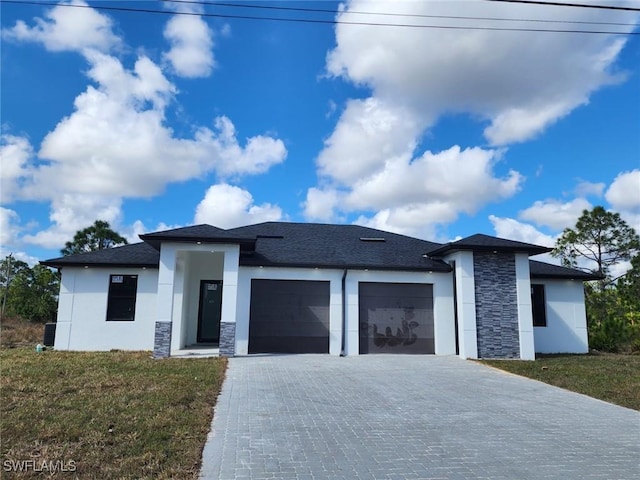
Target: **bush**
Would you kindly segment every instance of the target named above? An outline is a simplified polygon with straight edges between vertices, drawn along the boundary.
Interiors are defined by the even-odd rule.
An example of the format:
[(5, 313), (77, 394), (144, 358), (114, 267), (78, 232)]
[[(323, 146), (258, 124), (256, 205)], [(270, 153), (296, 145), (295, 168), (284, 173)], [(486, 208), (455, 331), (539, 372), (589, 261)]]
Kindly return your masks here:
[(590, 347), (599, 351), (617, 353), (625, 353), (640, 352), (640, 323), (638, 319), (638, 312), (630, 311), (624, 304), (615, 288), (598, 291), (588, 287), (586, 298), (588, 330)]

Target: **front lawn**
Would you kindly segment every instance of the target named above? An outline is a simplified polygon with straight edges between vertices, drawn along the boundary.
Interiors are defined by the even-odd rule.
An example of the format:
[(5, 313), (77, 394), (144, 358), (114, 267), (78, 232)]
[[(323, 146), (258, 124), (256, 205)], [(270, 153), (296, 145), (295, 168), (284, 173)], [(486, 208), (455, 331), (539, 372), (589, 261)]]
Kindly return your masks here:
[[(213, 410), (224, 376), (226, 361), (221, 358), (152, 360), (149, 352), (112, 352), (90, 353), (45, 351), (37, 354), (33, 348), (1, 348), (0, 353), (1, 382), (0, 387), (0, 450), (2, 457), (1, 478), (41, 478), (57, 468), (55, 478), (143, 479), (148, 478), (194, 479), (198, 476), (202, 451), (211, 422)], [(20, 469), (26, 470), (21, 473), (9, 472)]]
[(486, 360), (481, 362), (497, 368), (606, 401), (640, 411), (640, 355), (594, 354), (592, 355), (553, 355), (541, 356), (534, 361), (520, 361)]

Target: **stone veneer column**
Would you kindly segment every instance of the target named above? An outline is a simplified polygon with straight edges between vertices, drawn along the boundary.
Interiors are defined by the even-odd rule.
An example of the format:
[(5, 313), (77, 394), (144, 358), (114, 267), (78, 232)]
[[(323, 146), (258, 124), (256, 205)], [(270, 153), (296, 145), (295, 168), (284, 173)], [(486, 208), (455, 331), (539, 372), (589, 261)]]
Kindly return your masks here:
[(474, 269), (476, 316), (478, 351), (478, 358), (520, 358), (520, 353), (518, 311), (516, 281), (516, 270), (515, 255), (511, 253), (474, 252)]
[(236, 322), (221, 322), (220, 328), (219, 351), (219, 355), (227, 357), (233, 357), (235, 354), (235, 338)]
[(157, 321), (155, 324), (155, 328), (153, 358), (167, 358), (170, 356), (171, 346), (171, 335), (172, 323), (165, 321)]

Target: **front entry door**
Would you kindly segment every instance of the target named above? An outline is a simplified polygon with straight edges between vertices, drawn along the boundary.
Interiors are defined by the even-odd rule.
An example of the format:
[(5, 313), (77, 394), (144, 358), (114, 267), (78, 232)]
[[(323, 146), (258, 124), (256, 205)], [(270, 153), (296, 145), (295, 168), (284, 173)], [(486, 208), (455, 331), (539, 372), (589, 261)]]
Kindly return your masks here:
[(210, 280), (201, 280), (200, 285), (199, 310), (198, 319), (197, 341), (203, 343), (219, 343), (219, 338), (221, 315), (222, 293), (222, 281)]

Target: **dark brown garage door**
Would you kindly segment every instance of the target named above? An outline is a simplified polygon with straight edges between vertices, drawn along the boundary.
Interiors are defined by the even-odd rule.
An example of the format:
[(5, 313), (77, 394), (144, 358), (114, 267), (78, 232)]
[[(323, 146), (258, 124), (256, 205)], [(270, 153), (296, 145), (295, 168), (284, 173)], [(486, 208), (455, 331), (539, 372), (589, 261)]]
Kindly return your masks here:
[(368, 283), (360, 282), (359, 287), (359, 353), (383, 353), (428, 354), (435, 353), (434, 341), (433, 286), (429, 284), (381, 283)]
[(319, 281), (262, 280), (252, 280), (251, 291), (249, 341), (249, 353), (329, 353), (329, 305), (330, 287), (329, 282)]

